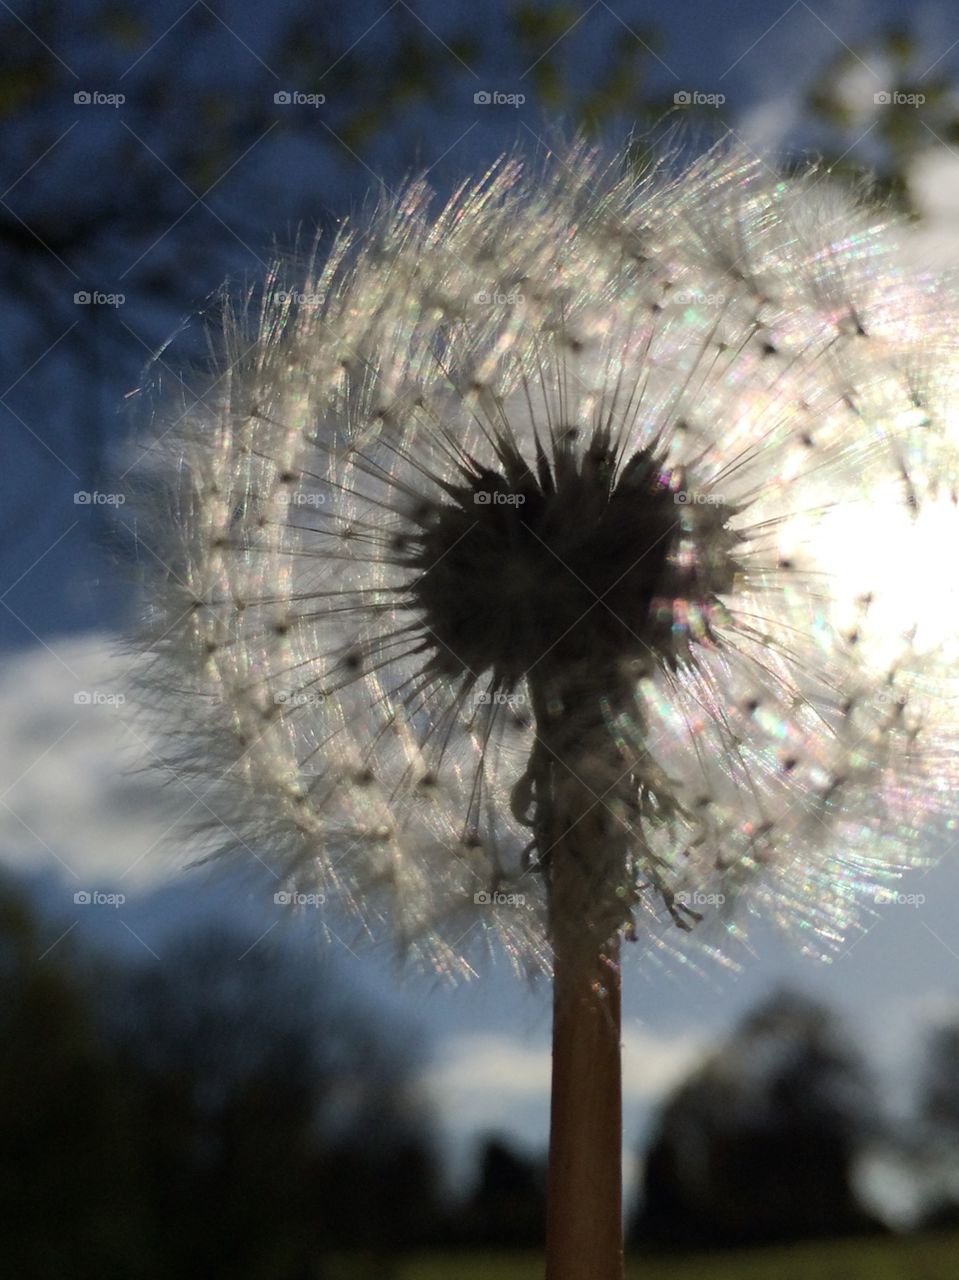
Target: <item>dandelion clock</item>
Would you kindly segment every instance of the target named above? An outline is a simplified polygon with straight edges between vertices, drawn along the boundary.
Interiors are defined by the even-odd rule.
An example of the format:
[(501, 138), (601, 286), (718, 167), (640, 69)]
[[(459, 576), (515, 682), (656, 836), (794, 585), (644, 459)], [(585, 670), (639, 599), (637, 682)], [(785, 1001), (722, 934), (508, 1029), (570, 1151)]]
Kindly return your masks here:
[(788, 179), (725, 149), (680, 172), (665, 162), (637, 177), (578, 148), (535, 166), (508, 158), (436, 211), (428, 191), (414, 184), (307, 264), (280, 267), (244, 298), (227, 293), (215, 331), (219, 365), (199, 403), (162, 401), (139, 530), (154, 569), (147, 590), (148, 680), (167, 719), (170, 761), (206, 778), (207, 853), (265, 862), (288, 890), (323, 895), (327, 910), (442, 974), (471, 973), (490, 949), (553, 978), (554, 1022), (547, 1268), (549, 1280), (614, 1280), (621, 1275), (619, 973), (631, 940), (737, 940), (753, 915), (779, 922), (815, 951), (842, 939), (864, 897), (919, 857), (919, 834), (948, 821), (941, 646), (923, 577), (930, 528), (938, 549), (954, 520), (953, 293), (902, 255), (903, 230), (815, 173)]

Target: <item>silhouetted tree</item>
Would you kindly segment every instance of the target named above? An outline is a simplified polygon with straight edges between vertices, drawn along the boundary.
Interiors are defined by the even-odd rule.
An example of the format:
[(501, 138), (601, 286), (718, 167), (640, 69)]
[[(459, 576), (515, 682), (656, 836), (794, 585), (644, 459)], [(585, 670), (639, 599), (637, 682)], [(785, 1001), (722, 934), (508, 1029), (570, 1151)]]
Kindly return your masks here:
[(469, 1247), (500, 1249), (525, 1249), (542, 1248), (545, 1236), (546, 1192), (545, 1161), (524, 1156), (498, 1137), (489, 1137), (484, 1143), (480, 1153), (476, 1184), (463, 1206), (454, 1217), (451, 1235), (457, 1244)]
[(959, 1140), (959, 1022), (952, 1022), (936, 1028), (930, 1036), (926, 1056), (924, 1087), (921, 1107), (923, 1118), (939, 1132), (949, 1137), (953, 1141)]
[(51, 950), (61, 929), (46, 937), (24, 897), (8, 885), (0, 885), (0, 1196), (0, 1269), (4, 1274), (38, 1280), (145, 1279), (159, 1275), (141, 1248), (148, 1216), (137, 1135), (137, 1122), (124, 1081), (97, 1029), (91, 985), (83, 974), (71, 972), (74, 955), (67, 939)]
[(918, 1122), (912, 1144), (913, 1164), (930, 1188), (930, 1203), (921, 1223), (927, 1229), (955, 1228), (959, 1223), (959, 1021), (951, 1021), (935, 1028), (928, 1037), (918, 1103)]
[(878, 1230), (878, 1225), (859, 1205), (852, 1186), (853, 1165), (874, 1109), (861, 1063), (828, 1012), (810, 1001), (784, 992), (747, 1018), (736, 1034), (675, 1093), (664, 1108), (645, 1159), (642, 1199), (634, 1231), (638, 1243), (686, 1248), (764, 1243)]
[(314, 1274), (319, 1247), (360, 1250), (375, 1257), (379, 1275), (388, 1275), (399, 1251), (413, 1241), (434, 1209), (436, 1181), (428, 1112), (413, 1090), (411, 1078), (417, 1060), (412, 1040), (356, 999), (338, 991), (329, 969), (250, 944), (245, 936), (226, 933), (186, 942), (174, 961), (143, 970), (130, 980), (113, 1013), (111, 1035), (119, 1049), (121, 1066), (140, 1080), (144, 1126), (158, 1136), (150, 1146), (151, 1201), (157, 1208), (157, 1246), (171, 1275), (206, 1277), (220, 1268), (237, 1277), (298, 1277)]
[[(910, 165), (917, 155), (937, 144), (944, 149), (959, 140), (959, 120), (951, 71), (942, 57), (930, 58), (915, 32), (897, 24), (875, 30), (851, 47), (843, 43), (813, 79), (806, 95), (813, 131), (822, 146), (824, 163), (840, 178), (858, 182), (865, 171), (872, 177), (876, 194), (911, 210), (915, 203), (910, 187)], [(881, 68), (883, 79), (874, 73)]]
[(342, 1248), (365, 1256), (372, 1276), (389, 1277), (405, 1249), (422, 1239), (437, 1215), (437, 1171), (428, 1110), (415, 1089), (415, 1042), (335, 981), (330, 970), (230, 931), (182, 941), (172, 960), (140, 966), (95, 960), (44, 932), (21, 897), (5, 891), (0, 896), (0, 1044), (0, 1270), (27, 1280), (188, 1280), (228, 1274), (232, 1280), (320, 1280), (329, 1251)]

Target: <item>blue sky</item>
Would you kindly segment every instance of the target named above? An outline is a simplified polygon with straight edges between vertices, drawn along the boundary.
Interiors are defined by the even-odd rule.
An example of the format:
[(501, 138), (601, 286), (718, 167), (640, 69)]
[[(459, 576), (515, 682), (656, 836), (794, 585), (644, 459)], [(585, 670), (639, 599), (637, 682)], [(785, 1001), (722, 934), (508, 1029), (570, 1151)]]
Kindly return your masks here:
[[(124, 399), (146, 358), (177, 318), (137, 295), (138, 273), (161, 248), (145, 242), (119, 249), (113, 266), (66, 261), (57, 288), (111, 288), (128, 279), (124, 321), (136, 339), (120, 352), (108, 351), (92, 387), (67, 360), (70, 329), (34, 333), (19, 316), (9, 316), (19, 337), (5, 371), (2, 498), (7, 507), (25, 491), (36, 496), (0, 559), (0, 851), (32, 887), (55, 925), (162, 961), (184, 921), (240, 913), (254, 931), (297, 930), (307, 951), (316, 941), (309, 921), (278, 920), (272, 903), (245, 884), (211, 882), (164, 853), (195, 797), (128, 768), (150, 761), (150, 744), (129, 705), (116, 702), (122, 664), (114, 642), (132, 608), (131, 594), (103, 542), (103, 512), (72, 499), (101, 479), (83, 471), (83, 453), (63, 450), (57, 426), (77, 396), (86, 396), (105, 425), (110, 470), (125, 470), (137, 457), (125, 442)], [(959, 1002), (959, 850), (946, 850), (940, 863), (914, 875), (903, 889), (923, 902), (884, 905), (829, 965), (802, 955), (755, 923), (752, 949), (737, 969), (695, 973), (674, 958), (642, 971), (626, 957), (624, 1001), (627, 1149), (633, 1150), (658, 1099), (753, 1003), (785, 983), (819, 996), (840, 1010), (888, 1069), (890, 1089), (906, 1090), (921, 1029)], [(567, 73), (588, 83), (608, 34), (657, 28), (661, 38), (647, 61), (657, 89), (725, 95), (716, 111), (753, 146), (801, 148), (814, 142), (802, 104), (808, 84), (840, 47), (858, 45), (901, 12), (897, 3), (677, 3), (666, 5), (581, 3), (578, 20), (561, 39)], [(532, 69), (504, 37), (482, 68), (455, 67), (437, 37), (436, 52), (462, 91), (462, 104), (439, 119), (413, 109), (360, 154), (323, 134), (322, 146), (301, 155), (266, 138), (257, 154), (242, 157), (190, 218), (231, 223), (254, 189), (276, 184), (276, 218), (260, 220), (261, 240), (243, 247), (222, 227), (223, 254), (198, 265), (193, 297), (198, 307), (226, 270), (256, 272), (274, 231), (282, 243), (313, 205), (321, 225), (358, 204), (370, 187), (395, 184), (414, 161), (428, 167), (439, 190), (491, 160), (505, 144), (536, 145), (553, 124), (533, 100), (519, 107), (476, 106), (471, 97), (480, 88), (523, 94)], [(462, 1156), (475, 1132), (494, 1126), (535, 1148), (545, 1144), (548, 1113), (548, 999), (544, 989), (528, 989), (499, 964), (474, 983), (453, 991), (417, 975), (398, 976), (384, 955), (354, 955), (348, 938), (328, 938), (344, 980), (421, 1023), (434, 1048), (428, 1078), (454, 1149)], [(210, 38), (219, 74), (260, 64), (258, 84), (294, 89), (268, 74), (271, 17), (264, 6), (236, 3)], [(916, 76), (954, 70), (959, 60), (959, 14), (948, 5), (913, 8), (909, 19), (920, 46)], [(96, 117), (67, 102), (62, 108), (64, 166), (81, 182), (85, 158), (138, 118), (132, 89), (130, 112)], [(345, 11), (336, 22), (342, 48), (379, 38), (387, 3)], [(2, 177), (12, 207), (51, 162), (28, 149)], [(51, 54), (69, 63), (76, 86), (97, 87), (97, 51), (67, 43)], [(930, 137), (929, 188), (955, 190), (955, 156)], [(77, 889), (124, 892), (122, 907), (74, 904)], [(883, 64), (867, 57), (858, 67), (864, 95), (885, 85)], [(185, 2), (145, 8), (163, 43), (163, 14), (171, 24), (191, 6)], [(442, 28), (443, 5), (415, 5), (424, 27)], [(136, 70), (117, 66), (103, 93), (136, 81)], [(494, 30), (498, 5), (484, 10)]]

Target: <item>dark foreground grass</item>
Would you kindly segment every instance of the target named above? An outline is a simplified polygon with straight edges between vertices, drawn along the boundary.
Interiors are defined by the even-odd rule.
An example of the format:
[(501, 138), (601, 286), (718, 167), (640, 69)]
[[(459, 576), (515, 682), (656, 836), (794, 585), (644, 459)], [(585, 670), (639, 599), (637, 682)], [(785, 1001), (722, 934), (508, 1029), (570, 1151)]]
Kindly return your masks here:
[[(956, 1280), (959, 1275), (959, 1232), (934, 1236), (842, 1241), (730, 1253), (706, 1254), (690, 1258), (650, 1258), (629, 1260), (626, 1280)], [(427, 1256), (406, 1264), (399, 1273), (401, 1280), (542, 1280), (543, 1263), (540, 1255), (443, 1255)]]

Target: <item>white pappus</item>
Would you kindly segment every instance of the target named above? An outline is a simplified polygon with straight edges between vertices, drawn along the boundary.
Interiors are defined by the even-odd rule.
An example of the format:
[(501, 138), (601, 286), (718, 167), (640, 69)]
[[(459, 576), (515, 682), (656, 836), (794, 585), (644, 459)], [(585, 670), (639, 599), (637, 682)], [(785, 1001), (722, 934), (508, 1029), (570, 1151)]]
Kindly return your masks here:
[(795, 926), (814, 949), (842, 937), (868, 889), (921, 857), (920, 829), (950, 821), (942, 768), (944, 727), (917, 567), (924, 519), (954, 513), (954, 286), (908, 266), (898, 249), (905, 230), (816, 171), (788, 178), (725, 148), (678, 172), (667, 161), (638, 176), (579, 147), (539, 164), (508, 157), (434, 213), (429, 191), (415, 183), (306, 264), (285, 264), (242, 299), (226, 293), (217, 336), (218, 368), (201, 402), (161, 403), (140, 526), (151, 566), (144, 633), (147, 679), (167, 717), (172, 762), (205, 778), (208, 851), (264, 860), (285, 885), (312, 893), (445, 972), (465, 971), (479, 950), (501, 943), (519, 967), (549, 965), (549, 833), (580, 821), (593, 871), (581, 908), (584, 930), (663, 939), (716, 910), (733, 936), (754, 912)]

